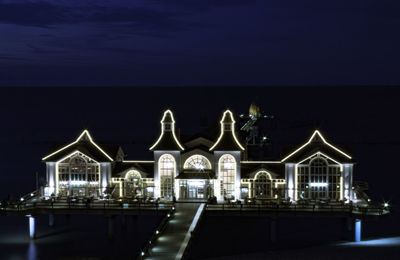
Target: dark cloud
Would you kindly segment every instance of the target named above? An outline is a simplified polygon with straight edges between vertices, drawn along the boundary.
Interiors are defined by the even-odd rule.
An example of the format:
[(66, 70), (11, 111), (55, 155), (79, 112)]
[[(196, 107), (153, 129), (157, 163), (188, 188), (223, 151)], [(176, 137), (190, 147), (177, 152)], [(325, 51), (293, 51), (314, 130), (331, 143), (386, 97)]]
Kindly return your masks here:
[(103, 6), (99, 5), (74, 7), (70, 6), (58, 5), (47, 2), (30, 2), (8, 3), (3, 3), (0, 3), (0, 22), (4, 23), (27, 26), (47, 27), (51, 26), (68, 24), (91, 23), (117, 24), (119, 26), (123, 26), (137, 28), (142, 28), (143, 30), (166, 31), (176, 31), (187, 30), (192, 26), (197, 26), (194, 24), (186, 24), (179, 18), (189, 13), (182, 11), (175, 11), (166, 9), (160, 10), (156, 8), (111, 6)]

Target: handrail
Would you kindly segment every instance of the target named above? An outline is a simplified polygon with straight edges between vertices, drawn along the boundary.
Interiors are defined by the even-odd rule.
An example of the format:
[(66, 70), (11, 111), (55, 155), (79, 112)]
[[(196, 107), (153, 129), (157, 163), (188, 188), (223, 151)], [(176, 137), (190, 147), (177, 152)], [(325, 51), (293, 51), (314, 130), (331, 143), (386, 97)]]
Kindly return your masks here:
[(355, 214), (366, 214), (377, 213), (380, 215), (388, 214), (390, 211), (387, 207), (371, 206), (363, 207), (355, 205), (329, 205), (331, 204), (323, 205), (313, 205), (291, 204), (206, 204), (206, 211), (223, 211), (221, 212), (230, 211), (246, 211), (248, 212), (255, 211), (259, 212), (264, 211), (297, 212), (347, 212)]
[(162, 233), (165, 229), (168, 223), (168, 221), (171, 217), (173, 213), (175, 208), (175, 204), (173, 204), (173, 206), (169, 213), (165, 215), (158, 226), (157, 225), (156, 231), (154, 231), (148, 242), (146, 241), (142, 246), (138, 252), (137, 255), (136, 259), (138, 260), (142, 260), (146, 255), (150, 254), (150, 251), (152, 246), (157, 239)]
[(192, 247), (193, 241), (197, 236), (199, 228), (199, 224), (202, 221), (206, 207), (207, 207), (207, 203), (205, 203), (202, 209), (199, 217), (196, 223), (196, 225), (191, 232), (189, 241), (182, 255), (181, 260), (183, 260), (187, 257), (191, 247)]
[(69, 209), (94, 209), (113, 210), (117, 209), (122, 210), (144, 210), (148, 209), (155, 210), (164, 209), (168, 210), (173, 207), (173, 203), (126, 203), (111, 201), (100, 201), (82, 202), (60, 201), (51, 201), (43, 201), (23, 203), (5, 205), (5, 206), (0, 208), (1, 211), (6, 212), (21, 212), (29, 210), (40, 209), (58, 209), (62, 210)]

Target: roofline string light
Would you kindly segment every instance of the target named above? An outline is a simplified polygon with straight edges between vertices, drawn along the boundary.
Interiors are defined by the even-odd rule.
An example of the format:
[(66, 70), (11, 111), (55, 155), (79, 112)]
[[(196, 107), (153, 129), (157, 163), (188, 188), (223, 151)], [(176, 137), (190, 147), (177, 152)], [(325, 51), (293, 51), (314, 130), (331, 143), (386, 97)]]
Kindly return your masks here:
[(209, 149), (210, 151), (214, 149), (220, 141), (222, 138), (224, 134), (224, 127), (223, 123), (226, 116), (229, 112), (229, 114), (231, 117), (232, 121), (231, 132), (233, 136), (235, 141), (237, 144), (241, 149), (241, 150), (245, 150), (245, 149), (240, 143), (237, 138), (235, 134), (234, 128), (235, 124), (235, 120), (234, 120), (232, 112), (229, 109), (225, 111), (221, 120), (220, 123), (221, 130), (220, 135), (218, 139), (214, 145)]
[(50, 157), (64, 150), (80, 141), (80, 140), (85, 134), (87, 135), (90, 142), (99, 150), (109, 159), (112, 161), (114, 161), (111, 157), (94, 142), (88, 130), (86, 129), (85, 129), (74, 142), (71, 143), (52, 153), (42, 158), (42, 160), (45, 160)]
[(290, 154), (280, 161), (284, 162), (285, 161), (292, 156), (304, 148), (309, 144), (310, 144), (314, 137), (318, 134), (318, 135), (324, 143), (335, 150), (343, 155), (349, 159), (352, 159), (352, 157), (334, 146), (327, 142), (320, 132), (317, 130), (314, 131), (314, 132), (308, 141), (309, 142), (307, 142)]
[(184, 148), (180, 143), (177, 138), (175, 134), (175, 122), (174, 117), (172, 111), (168, 109), (168, 110), (165, 111), (162, 118), (160, 122), (162, 125), (162, 130), (161, 134), (158, 139), (149, 149), (150, 150), (152, 150), (161, 140), (164, 134), (164, 122), (165, 118), (168, 113), (170, 114), (172, 120), (172, 124), (171, 131), (173, 135), (175, 141), (183, 152)]
[(140, 160), (125, 160), (121, 162), (124, 163), (154, 163), (154, 160), (150, 161)]

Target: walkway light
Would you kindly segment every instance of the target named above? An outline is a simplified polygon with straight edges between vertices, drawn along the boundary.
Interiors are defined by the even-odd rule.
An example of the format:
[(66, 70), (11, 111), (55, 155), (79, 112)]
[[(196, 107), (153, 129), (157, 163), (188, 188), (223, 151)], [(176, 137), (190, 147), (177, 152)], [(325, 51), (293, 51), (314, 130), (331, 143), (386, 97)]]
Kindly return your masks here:
[(24, 198), (21, 197), (20, 200), (23, 201), (24, 201)]
[(385, 202), (384, 205), (385, 208), (389, 207), (389, 203)]
[(170, 214), (167, 214), (168, 219), (170, 216)]
[(159, 232), (160, 231), (156, 230), (156, 234), (159, 234)]
[(145, 254), (142, 250), (141, 255), (141, 256), (145, 256), (143, 255)]

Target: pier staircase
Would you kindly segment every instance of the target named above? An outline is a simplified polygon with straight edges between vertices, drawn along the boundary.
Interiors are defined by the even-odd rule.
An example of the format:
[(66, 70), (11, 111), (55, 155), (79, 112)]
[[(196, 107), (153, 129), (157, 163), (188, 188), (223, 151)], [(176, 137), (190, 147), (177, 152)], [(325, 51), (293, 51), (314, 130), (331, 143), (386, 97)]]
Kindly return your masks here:
[(163, 259), (176, 260), (183, 258), (186, 248), (190, 240), (192, 231), (195, 229), (203, 212), (205, 205), (204, 203), (176, 203), (176, 210), (174, 215), (156, 241), (150, 251), (150, 255), (145, 257), (146, 260), (159, 260)]

